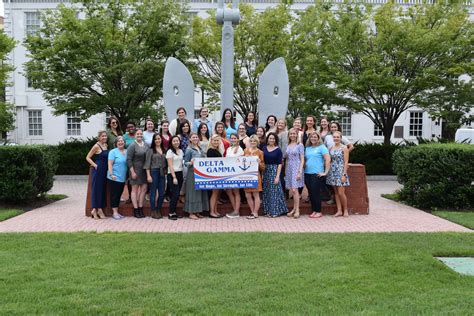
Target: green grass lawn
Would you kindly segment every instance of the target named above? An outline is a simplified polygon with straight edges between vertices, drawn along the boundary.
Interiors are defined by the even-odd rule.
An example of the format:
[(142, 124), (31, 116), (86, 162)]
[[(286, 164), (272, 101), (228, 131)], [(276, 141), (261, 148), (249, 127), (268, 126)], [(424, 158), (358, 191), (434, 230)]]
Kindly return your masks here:
[(0, 208), (0, 222), (8, 219), (14, 217), (23, 213), (23, 211), (18, 209)]
[(474, 256), (474, 234), (460, 233), (324, 234), (229, 233), (225, 234), (201, 233), (180, 234), (106, 233), (101, 234), (89, 233), (59, 234), (0, 234), (0, 314), (194, 314), (450, 314), (471, 314), (474, 309), (474, 277), (459, 275), (436, 260), (432, 256)]
[(474, 229), (474, 211), (465, 211), (461, 212), (451, 211), (445, 211), (439, 210), (441, 211), (432, 211), (432, 214), (441, 217), (450, 221), (461, 225), (471, 229)]
[(401, 201), (399, 193), (388, 193), (386, 194), (381, 194), (381, 196), (387, 199), (389, 199), (397, 202), (401, 202)]

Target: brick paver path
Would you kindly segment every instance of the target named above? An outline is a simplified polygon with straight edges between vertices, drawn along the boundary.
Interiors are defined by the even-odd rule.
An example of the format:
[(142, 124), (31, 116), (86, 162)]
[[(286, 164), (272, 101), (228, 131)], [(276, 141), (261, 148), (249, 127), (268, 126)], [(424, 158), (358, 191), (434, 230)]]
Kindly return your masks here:
[(247, 232), (255, 231), (266, 232), (409, 232), (427, 232), (446, 231), (473, 232), (466, 228), (408, 206), (401, 205), (395, 202), (380, 197), (380, 193), (391, 193), (399, 187), (395, 181), (368, 181), (370, 204), (370, 215), (355, 215), (348, 218), (325, 216), (319, 219), (311, 219), (306, 215), (296, 220), (291, 218), (283, 217), (273, 219), (263, 217), (253, 220), (249, 220), (244, 217), (237, 219), (212, 219), (206, 218), (198, 221), (185, 218), (174, 221), (166, 219), (155, 220), (148, 217), (144, 219), (128, 218), (119, 221), (109, 218), (102, 220), (94, 220), (84, 216), (84, 208), (87, 182), (85, 178), (69, 179), (60, 177), (55, 183), (52, 193), (67, 194), (68, 198), (29, 212), (0, 223), (0, 232), (65, 232), (86, 231), (103, 232), (107, 231), (174, 232)]

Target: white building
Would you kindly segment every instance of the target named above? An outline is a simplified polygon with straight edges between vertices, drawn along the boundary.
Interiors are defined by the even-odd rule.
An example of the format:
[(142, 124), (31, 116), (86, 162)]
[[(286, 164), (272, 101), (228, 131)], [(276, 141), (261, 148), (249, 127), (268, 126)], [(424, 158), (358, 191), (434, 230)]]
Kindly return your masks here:
[[(93, 116), (86, 121), (80, 121), (76, 113), (60, 116), (54, 116), (50, 108), (42, 97), (42, 92), (32, 88), (24, 74), (23, 64), (27, 61), (27, 51), (21, 44), (28, 33), (37, 31), (41, 24), (39, 11), (47, 9), (54, 9), (59, 3), (70, 2), (63, 0), (4, 0), (5, 14), (5, 32), (18, 43), (10, 56), (10, 60), (15, 69), (12, 75), (12, 86), (7, 88), (6, 93), (7, 101), (14, 104), (16, 108), (16, 117), (15, 130), (8, 134), (8, 138), (13, 142), (21, 144), (55, 144), (69, 138), (85, 138), (95, 136), (98, 130), (105, 127), (106, 114)], [(391, 141), (398, 142), (404, 139), (414, 141), (418, 137), (429, 138), (440, 136), (441, 130), (439, 123), (431, 120), (425, 111), (411, 109), (404, 113), (396, 123)], [(344, 133), (353, 141), (382, 142), (383, 138), (381, 131), (375, 128), (371, 120), (365, 116), (341, 109), (335, 109), (345, 114), (342, 121)], [(192, 14), (207, 16), (206, 11), (217, 8), (217, 0), (188, 0), (189, 10)], [(275, 0), (245, 0), (241, 2), (252, 3), (257, 10), (263, 10), (270, 6), (276, 5), (281, 1)], [(315, 2), (313, 0), (295, 0), (292, 9), (300, 10)], [(402, 3), (408, 5), (420, 2), (422, 0), (398, 0)], [(198, 88), (196, 94), (196, 107), (200, 106), (201, 95)], [(367, 0), (374, 4), (383, 4), (388, 0)], [(473, 12), (471, 7), (471, 18)]]

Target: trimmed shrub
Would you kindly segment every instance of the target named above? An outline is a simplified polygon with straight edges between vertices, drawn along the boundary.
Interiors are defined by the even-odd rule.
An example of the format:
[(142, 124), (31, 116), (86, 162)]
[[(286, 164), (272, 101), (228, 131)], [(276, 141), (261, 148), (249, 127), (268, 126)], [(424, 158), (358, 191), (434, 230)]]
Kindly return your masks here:
[(365, 165), (367, 175), (393, 175), (394, 173), (392, 166), (392, 156), (395, 150), (406, 147), (406, 145), (394, 144), (388, 145), (372, 143), (368, 143), (362, 144), (356, 143), (354, 146), (354, 150), (350, 153), (349, 158), (350, 163), (359, 163)]
[(410, 204), (419, 207), (428, 209), (434, 207), (467, 209), (474, 206), (474, 187), (472, 183), (474, 179), (474, 146), (466, 144), (429, 144), (409, 147), (403, 150), (398, 150), (393, 153), (393, 164), (398, 180), (404, 186), (400, 192), (400, 198)]
[(11, 202), (20, 202), (29, 201), (43, 195), (52, 188), (54, 179), (53, 179), (57, 166), (58, 157), (56, 152), (51, 146), (37, 145), (26, 145), (22, 146), (0, 146), (0, 201)]
[(54, 146), (57, 150), (59, 158), (59, 162), (58, 167), (56, 174), (61, 175), (87, 175), (89, 172), (89, 165), (85, 159), (87, 154), (92, 147), (97, 141), (95, 138), (91, 138), (84, 140), (68, 140), (55, 146)]

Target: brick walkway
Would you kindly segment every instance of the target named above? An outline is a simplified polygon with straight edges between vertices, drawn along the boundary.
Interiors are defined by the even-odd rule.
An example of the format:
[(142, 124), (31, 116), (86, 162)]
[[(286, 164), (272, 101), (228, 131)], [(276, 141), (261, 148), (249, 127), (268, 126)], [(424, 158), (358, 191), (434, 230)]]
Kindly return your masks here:
[(291, 218), (283, 217), (273, 219), (261, 217), (254, 220), (249, 220), (245, 218), (233, 219), (210, 219), (206, 218), (198, 221), (187, 219), (182, 219), (175, 221), (164, 219), (157, 220), (149, 218), (142, 219), (128, 218), (118, 221), (109, 218), (104, 220), (94, 220), (84, 216), (84, 209), (87, 181), (82, 177), (71, 179), (60, 177), (55, 183), (52, 193), (67, 194), (68, 198), (29, 212), (0, 223), (0, 232), (65, 232), (86, 231), (103, 232), (107, 231), (171, 232), (249, 232), (253, 231), (268, 232), (431, 232), (444, 231), (473, 232), (468, 229), (411, 207), (402, 205), (380, 197), (380, 193), (391, 193), (399, 187), (395, 181), (368, 181), (370, 204), (370, 215), (355, 215), (348, 218), (335, 218), (328, 216), (318, 219), (310, 219), (307, 215), (296, 220)]

